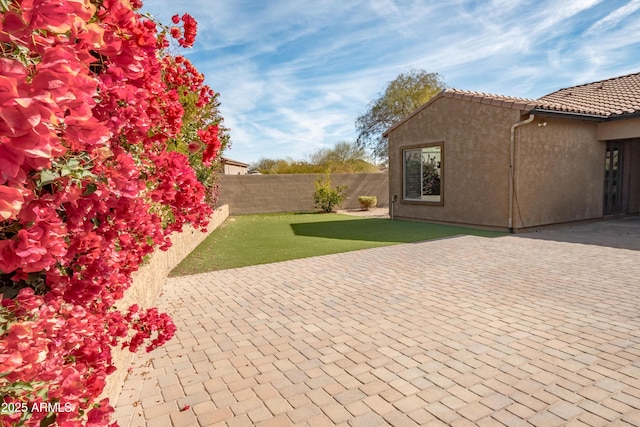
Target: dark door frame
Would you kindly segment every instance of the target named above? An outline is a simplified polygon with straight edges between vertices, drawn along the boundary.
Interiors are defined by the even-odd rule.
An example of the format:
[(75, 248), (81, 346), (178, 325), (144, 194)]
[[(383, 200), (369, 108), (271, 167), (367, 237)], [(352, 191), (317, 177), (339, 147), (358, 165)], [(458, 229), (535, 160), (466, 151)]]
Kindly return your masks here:
[(631, 143), (639, 141), (636, 139), (632, 140), (624, 139), (619, 140), (612, 140), (606, 141), (604, 164), (603, 208), (603, 215), (608, 215), (625, 214), (629, 213), (629, 196), (631, 188), (631, 171), (634, 165), (632, 165), (632, 148)]
[(624, 141), (617, 141), (607, 141), (605, 151), (604, 174), (603, 214), (608, 215), (624, 213), (624, 174), (625, 170), (624, 159)]

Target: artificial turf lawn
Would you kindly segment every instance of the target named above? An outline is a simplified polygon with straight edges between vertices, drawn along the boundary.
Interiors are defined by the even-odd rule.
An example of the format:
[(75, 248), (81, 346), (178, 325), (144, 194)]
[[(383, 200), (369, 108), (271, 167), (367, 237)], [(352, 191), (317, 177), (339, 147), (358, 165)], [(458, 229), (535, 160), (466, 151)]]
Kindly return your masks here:
[(493, 237), (505, 235), (500, 232), (429, 223), (358, 217), (338, 214), (295, 214), (276, 214), (245, 215), (230, 217), (171, 272), (170, 276), (179, 276), (322, 255), (390, 245), (428, 240), (458, 235), (473, 235), (487, 237)]

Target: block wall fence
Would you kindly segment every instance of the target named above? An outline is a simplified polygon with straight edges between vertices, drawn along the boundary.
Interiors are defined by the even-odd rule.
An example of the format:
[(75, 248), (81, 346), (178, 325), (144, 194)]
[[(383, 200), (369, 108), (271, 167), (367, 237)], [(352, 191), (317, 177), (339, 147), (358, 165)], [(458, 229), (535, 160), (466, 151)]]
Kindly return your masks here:
[[(315, 182), (324, 174), (290, 174), (270, 175), (221, 175), (221, 188), (219, 204), (228, 205), (230, 214), (243, 214), (314, 211), (313, 193), (315, 189)], [(389, 181), (387, 173), (368, 173), (364, 174), (331, 174), (331, 186), (346, 185), (348, 198), (342, 206), (343, 209), (354, 209), (359, 208), (358, 196), (376, 196), (378, 206), (388, 206), (389, 200)]]
[[(184, 228), (183, 232), (172, 234), (171, 239), (174, 244), (166, 251), (156, 250), (149, 262), (133, 274), (133, 284), (126, 292), (124, 298), (117, 302), (118, 308), (125, 310), (134, 303), (144, 308), (149, 308), (153, 306), (160, 293), (170, 271), (177, 265), (229, 216), (229, 208), (225, 204), (215, 210), (206, 232), (199, 231), (189, 226)], [(107, 377), (106, 385), (101, 397), (108, 397), (112, 406), (115, 406), (127, 373), (135, 354), (126, 349), (115, 348), (112, 352), (113, 362), (118, 371)], [(145, 351), (142, 346), (140, 351)]]

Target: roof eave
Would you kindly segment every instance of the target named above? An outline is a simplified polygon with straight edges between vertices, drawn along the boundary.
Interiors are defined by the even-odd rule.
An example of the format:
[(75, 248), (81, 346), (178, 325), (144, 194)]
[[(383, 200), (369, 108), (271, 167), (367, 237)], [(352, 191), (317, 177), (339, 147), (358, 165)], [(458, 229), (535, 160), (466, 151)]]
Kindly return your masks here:
[(221, 162), (228, 165), (245, 167), (249, 167), (251, 165), (246, 163), (231, 159), (225, 157), (221, 157)]
[(640, 111), (634, 111), (636, 112), (622, 114), (618, 115), (615, 115), (608, 117), (607, 121), (614, 121), (628, 119), (636, 118), (640, 117)]
[(548, 116), (560, 116), (568, 118), (572, 118), (585, 120), (602, 121), (606, 120), (610, 118), (610, 116), (597, 115), (593, 114), (582, 113), (561, 111), (554, 110), (550, 110), (539, 108), (535, 108), (529, 111), (529, 113), (537, 115)]
[(548, 110), (543, 108), (535, 108), (529, 111), (529, 112), (533, 114), (547, 116), (561, 116), (569, 118), (597, 121), (608, 121), (621, 120), (640, 117), (640, 111), (635, 111), (635, 112), (611, 115), (602, 115), (582, 113), (552, 110)]

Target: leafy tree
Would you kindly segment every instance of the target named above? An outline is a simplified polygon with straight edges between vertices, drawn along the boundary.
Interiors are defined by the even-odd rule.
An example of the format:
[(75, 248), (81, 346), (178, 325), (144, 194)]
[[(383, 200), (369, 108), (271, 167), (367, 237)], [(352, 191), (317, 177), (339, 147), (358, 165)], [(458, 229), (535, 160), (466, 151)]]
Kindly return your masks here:
[(383, 133), (392, 126), (407, 116), (447, 86), (438, 73), (430, 73), (424, 70), (412, 69), (399, 75), (389, 83), (383, 93), (376, 99), (370, 103), (365, 113), (356, 119), (357, 141), (358, 146), (369, 148), (372, 152), (373, 156), (386, 162), (388, 157), (387, 140), (383, 137)]
[(378, 172), (378, 168), (368, 161), (368, 157), (363, 147), (358, 147), (356, 143), (343, 142), (339, 142), (332, 148), (320, 148), (308, 156), (308, 160), (276, 159), (262, 158), (251, 166), (251, 170), (256, 170), (263, 174), (319, 173), (323, 173), (328, 170), (332, 173), (357, 173)]
[(291, 174), (314, 173), (322, 172), (322, 170), (319, 166), (311, 164), (305, 161), (299, 161), (291, 158), (281, 159), (262, 158), (257, 162), (252, 164), (250, 170), (258, 172), (262, 174)]
[(256, 162), (250, 165), (250, 169), (261, 173), (262, 174), (278, 173), (274, 171), (278, 170), (280, 160), (263, 157)]
[(379, 169), (367, 161), (368, 157), (364, 148), (359, 146), (355, 143), (343, 142), (337, 142), (333, 149), (326, 148), (318, 150), (310, 155), (310, 163), (320, 166), (323, 169), (327, 169), (334, 173), (354, 173), (377, 172)]

